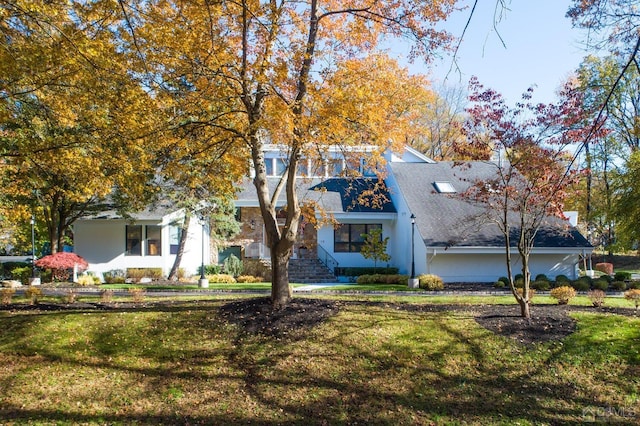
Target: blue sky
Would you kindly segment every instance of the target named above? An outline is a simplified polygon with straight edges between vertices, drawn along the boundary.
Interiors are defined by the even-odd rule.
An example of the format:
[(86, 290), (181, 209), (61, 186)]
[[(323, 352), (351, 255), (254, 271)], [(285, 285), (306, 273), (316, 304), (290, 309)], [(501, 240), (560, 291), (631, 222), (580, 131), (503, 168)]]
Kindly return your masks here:
[[(571, 27), (571, 22), (565, 16), (571, 0), (512, 0), (505, 15), (496, 27), (507, 47), (503, 46), (492, 25), (496, 0), (479, 0), (477, 8), (458, 54), (459, 71), (449, 70), (453, 61), (448, 57), (435, 61), (431, 67), (430, 74), (434, 82), (440, 81), (447, 76), (448, 84), (466, 86), (470, 77), (475, 75), (484, 86), (495, 89), (503, 95), (511, 107), (529, 87), (535, 84), (534, 101), (547, 103), (556, 101), (556, 91), (573, 71), (578, 67), (586, 53), (581, 46), (582, 32)], [(460, 36), (469, 14), (469, 10), (455, 14), (443, 26), (456, 36)], [(410, 67), (414, 72), (429, 73), (424, 66), (415, 64)], [(472, 4), (473, 0), (465, 0), (460, 4)]]

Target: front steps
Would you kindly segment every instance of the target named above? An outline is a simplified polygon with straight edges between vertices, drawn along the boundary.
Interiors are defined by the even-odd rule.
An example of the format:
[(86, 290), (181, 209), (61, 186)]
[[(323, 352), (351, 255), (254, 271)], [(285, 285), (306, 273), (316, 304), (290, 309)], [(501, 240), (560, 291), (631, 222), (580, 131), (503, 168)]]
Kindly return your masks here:
[(289, 264), (289, 283), (332, 283), (337, 282), (336, 276), (318, 259), (290, 259)]

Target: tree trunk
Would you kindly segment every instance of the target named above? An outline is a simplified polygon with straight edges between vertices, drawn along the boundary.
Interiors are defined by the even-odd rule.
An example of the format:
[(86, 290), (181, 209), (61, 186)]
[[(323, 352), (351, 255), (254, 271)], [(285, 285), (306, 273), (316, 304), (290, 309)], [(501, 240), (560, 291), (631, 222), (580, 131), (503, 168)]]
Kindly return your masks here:
[(289, 283), (288, 270), (289, 262), (291, 255), (291, 249), (284, 249), (278, 244), (273, 247), (271, 255), (272, 275), (271, 299), (273, 309), (278, 310), (283, 308), (292, 300), (292, 291)]
[(521, 317), (529, 319), (531, 318), (530, 308), (530, 304), (529, 300), (526, 300), (522, 298), (518, 300), (518, 301), (521, 311)]
[[(187, 213), (185, 219), (181, 228), (181, 232), (178, 249), (173, 265), (168, 277), (169, 280), (176, 281), (178, 278), (178, 273), (183, 255), (188, 235), (188, 230), (190, 225), (191, 215)], [(205, 271), (201, 271), (202, 274)]]

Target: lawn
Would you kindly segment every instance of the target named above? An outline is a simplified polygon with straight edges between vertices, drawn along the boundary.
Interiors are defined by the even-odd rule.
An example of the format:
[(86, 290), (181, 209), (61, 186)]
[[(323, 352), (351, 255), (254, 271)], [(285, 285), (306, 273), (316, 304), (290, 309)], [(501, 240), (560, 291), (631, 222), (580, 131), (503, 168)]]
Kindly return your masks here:
[(304, 322), (304, 308), (294, 311), (297, 327), (263, 334), (246, 331), (252, 318), (235, 318), (231, 299), (149, 304), (130, 309), (62, 311), (22, 310), (0, 312), (2, 332), (0, 336), (0, 416), (3, 424), (286, 424), (578, 424), (594, 420), (619, 424), (637, 424), (640, 419), (640, 318), (586, 311), (571, 314), (578, 324), (575, 332), (561, 341), (525, 345), (486, 330), (475, 321), (474, 304), (449, 307), (442, 303), (458, 303), (457, 298), (442, 299), (435, 305), (430, 298), (392, 299), (335, 300), (326, 296), (320, 300), (334, 308), (324, 320), (313, 324)]

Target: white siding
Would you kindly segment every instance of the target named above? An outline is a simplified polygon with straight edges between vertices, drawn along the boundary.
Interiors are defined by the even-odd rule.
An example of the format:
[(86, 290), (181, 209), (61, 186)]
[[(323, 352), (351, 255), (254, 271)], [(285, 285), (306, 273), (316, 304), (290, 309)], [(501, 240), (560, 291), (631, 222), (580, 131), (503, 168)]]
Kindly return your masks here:
[[(437, 252), (434, 257), (430, 249), (427, 259), (428, 265), (425, 272), (438, 275), (446, 282), (495, 282), (499, 277), (507, 275), (506, 263), (504, 254), (479, 254), (461, 253), (451, 254), (443, 251)], [(551, 280), (561, 274), (576, 279), (576, 269), (579, 259), (577, 254), (533, 254), (530, 258), (530, 270), (533, 280), (537, 274), (546, 274)], [(521, 263), (518, 256), (513, 256), (512, 266), (514, 275), (521, 272)]]
[[(117, 219), (115, 220), (79, 220), (74, 226), (74, 251), (89, 263), (89, 271), (99, 274), (115, 269), (140, 268), (162, 268), (164, 276), (168, 275), (175, 259), (175, 255), (170, 255), (169, 238), (169, 223), (157, 221), (140, 221), (134, 224), (139, 225), (156, 225), (161, 226), (162, 256), (125, 256), (125, 232), (127, 221)], [(182, 268), (190, 274), (195, 274), (202, 261), (202, 228), (197, 220), (192, 220), (188, 233), (188, 238), (181, 264)], [(205, 263), (209, 263), (210, 255), (208, 239), (205, 240)]]

